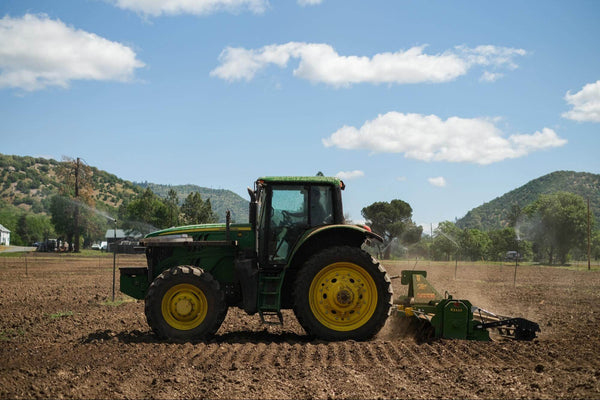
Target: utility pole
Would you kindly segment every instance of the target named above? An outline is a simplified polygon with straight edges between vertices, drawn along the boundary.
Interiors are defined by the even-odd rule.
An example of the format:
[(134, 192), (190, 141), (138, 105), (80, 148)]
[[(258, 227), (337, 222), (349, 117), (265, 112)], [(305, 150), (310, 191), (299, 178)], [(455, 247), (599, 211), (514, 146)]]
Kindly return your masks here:
[(113, 247), (113, 266), (112, 287), (112, 302), (114, 303), (115, 299), (115, 295), (116, 275), (116, 265), (117, 243), (117, 238), (116, 234), (117, 226), (117, 221), (115, 218), (114, 223), (114, 228), (113, 232), (114, 242), (112, 243)]
[(590, 205), (590, 201), (588, 196), (587, 203), (587, 219), (588, 229), (587, 246), (588, 266), (588, 270), (591, 270), (591, 226)]
[(75, 193), (74, 198), (75, 196), (74, 221), (74, 249), (73, 247), (74, 252), (78, 253), (80, 249), (79, 248), (79, 199), (78, 201), (79, 193), (79, 179), (80, 159), (78, 156), (76, 160), (75, 171)]
[(78, 195), (79, 177), (79, 168), (80, 164), (80, 160), (79, 156), (76, 160), (75, 179), (75, 196), (77, 199)]

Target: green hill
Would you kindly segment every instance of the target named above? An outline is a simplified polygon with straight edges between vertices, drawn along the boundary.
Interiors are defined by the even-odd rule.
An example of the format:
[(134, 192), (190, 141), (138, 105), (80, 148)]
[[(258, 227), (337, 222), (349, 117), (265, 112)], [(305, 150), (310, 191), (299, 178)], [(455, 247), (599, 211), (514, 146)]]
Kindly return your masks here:
[[(23, 214), (47, 214), (51, 196), (59, 192), (62, 184), (57, 176), (57, 169), (64, 163), (51, 159), (0, 154), (0, 210), (6, 215)], [(148, 186), (158, 195), (165, 198), (169, 189), (175, 189), (181, 202), (193, 191), (199, 192), (203, 199), (210, 199), (212, 208), (219, 217), (220, 221), (224, 222), (226, 210), (231, 210), (234, 221), (239, 222), (248, 222), (248, 201), (231, 191), (222, 189), (211, 189), (193, 185), (183, 185), (175, 186), (154, 184), (146, 182), (138, 184), (121, 179), (114, 175), (90, 165), (92, 173), (92, 180), (94, 208), (109, 215), (116, 216), (119, 206), (130, 201), (142, 192)], [(4, 225), (15, 226), (13, 221)]]
[[(52, 159), (4, 155), (0, 154), (0, 201), (5, 205), (15, 206), (24, 211), (35, 213), (45, 213), (48, 208), (49, 198), (60, 191), (61, 183), (57, 176), (57, 170), (62, 163)], [(116, 210), (124, 201), (128, 201), (138, 194), (142, 192), (142, 189), (130, 182), (118, 178), (114, 175), (90, 166), (92, 173), (92, 182), (93, 192), (92, 197), (96, 209), (107, 212), (116, 214)]]
[(536, 179), (493, 200), (471, 210), (462, 218), (456, 221), (456, 225), (461, 228), (474, 228), (486, 231), (498, 229), (508, 226), (509, 215), (513, 205), (517, 205), (522, 209), (537, 199), (539, 195), (555, 193), (561, 191), (575, 193), (590, 201), (590, 208), (596, 221), (600, 221), (600, 175), (591, 173), (567, 171), (556, 171)]

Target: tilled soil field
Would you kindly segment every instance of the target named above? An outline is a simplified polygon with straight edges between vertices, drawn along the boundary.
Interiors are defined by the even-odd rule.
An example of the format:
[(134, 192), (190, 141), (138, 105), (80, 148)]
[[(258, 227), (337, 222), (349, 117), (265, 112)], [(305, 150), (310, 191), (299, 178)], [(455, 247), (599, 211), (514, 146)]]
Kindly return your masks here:
[[(158, 341), (146, 324), (142, 302), (128, 300), (117, 292), (117, 302), (111, 303), (112, 258), (45, 256), (0, 259), (0, 398), (242, 398), (246, 399), (289, 398), (600, 398), (600, 271), (528, 266), (519, 266), (515, 288), (513, 284), (514, 266), (459, 264), (455, 275), (455, 265), (421, 262), (416, 268), (428, 270), (428, 278), (442, 294), (445, 290), (483, 308), (505, 315), (525, 317), (539, 323), (543, 331), (533, 343), (499, 339), (489, 342), (439, 340), (422, 343), (400, 327), (397, 319), (391, 317), (381, 333), (372, 341), (331, 343), (309, 340), (291, 312), (284, 312), (284, 326), (261, 326), (258, 316), (249, 316), (237, 309), (231, 309), (216, 337), (208, 343), (172, 343)], [(416, 266), (413, 262), (384, 263), (391, 276)], [(119, 256), (118, 265), (144, 265), (143, 256)], [(398, 278), (393, 281), (395, 295), (406, 293)]]

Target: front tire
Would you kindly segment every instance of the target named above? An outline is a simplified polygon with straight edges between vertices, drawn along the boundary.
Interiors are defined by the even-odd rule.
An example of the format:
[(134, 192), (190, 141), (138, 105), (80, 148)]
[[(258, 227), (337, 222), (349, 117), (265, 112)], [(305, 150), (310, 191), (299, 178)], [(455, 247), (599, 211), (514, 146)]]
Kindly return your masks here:
[(145, 312), (148, 324), (160, 339), (189, 340), (205, 340), (214, 335), (224, 320), (227, 310), (224, 294), (220, 289), (219, 283), (208, 273), (199, 268), (190, 266), (177, 266), (165, 271), (156, 278), (150, 286), (145, 301)]
[(392, 307), (392, 291), (391, 282), (385, 270), (370, 255), (359, 248), (344, 246), (340, 246), (324, 250), (311, 257), (299, 271), (294, 292), (294, 311), (300, 323), (309, 335), (329, 341), (344, 340), (368, 340), (378, 333), (385, 323)]

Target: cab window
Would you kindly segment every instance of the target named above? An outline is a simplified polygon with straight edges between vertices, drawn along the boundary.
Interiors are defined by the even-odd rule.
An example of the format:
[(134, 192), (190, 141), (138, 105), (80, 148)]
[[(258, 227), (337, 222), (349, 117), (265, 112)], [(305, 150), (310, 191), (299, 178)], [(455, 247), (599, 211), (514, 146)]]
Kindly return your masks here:
[(274, 263), (284, 263), (288, 256), (294, 244), (303, 231), (309, 226), (309, 217), (308, 210), (309, 192), (308, 188), (293, 186), (277, 186), (272, 189), (270, 226), (269, 243), (269, 249), (270, 261)]
[(316, 226), (333, 223), (333, 212), (332, 189), (330, 186), (313, 186), (310, 190), (310, 226)]

